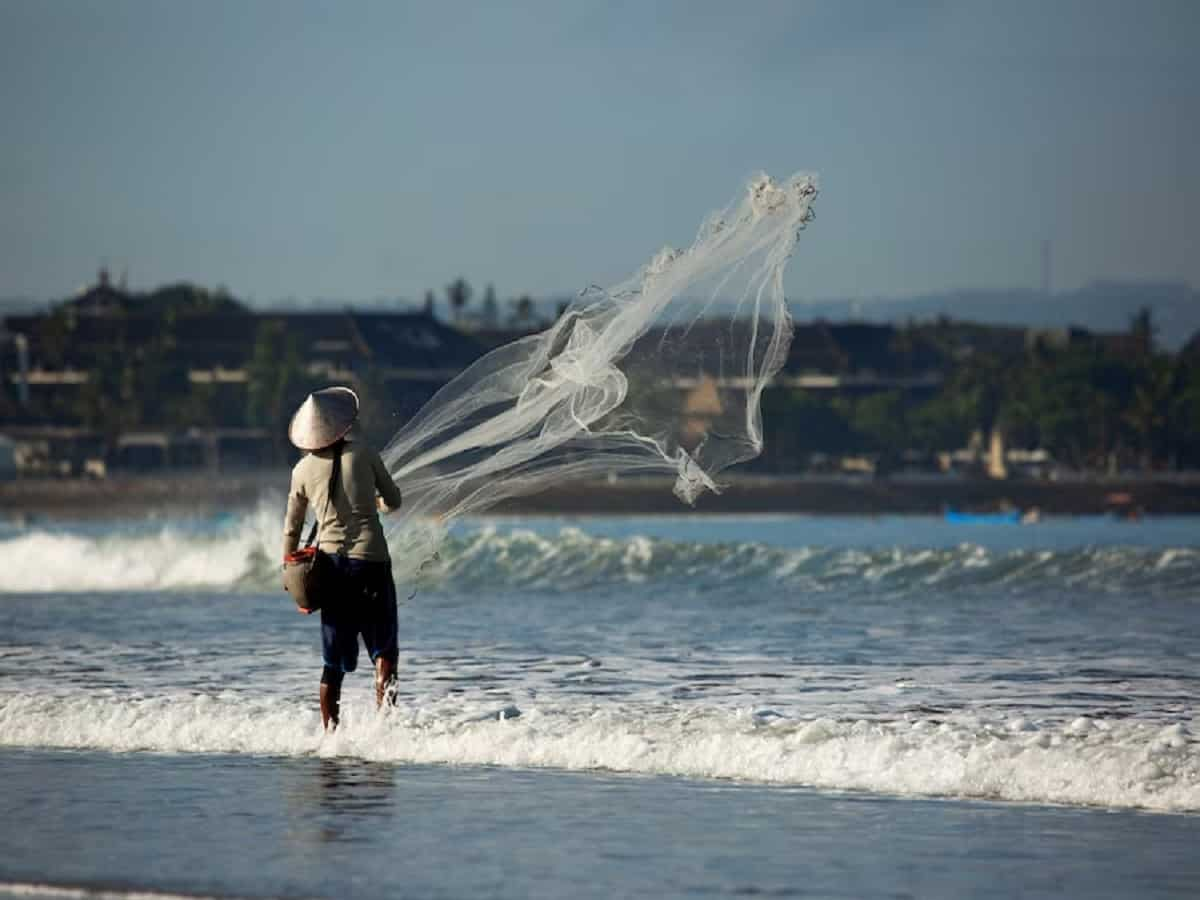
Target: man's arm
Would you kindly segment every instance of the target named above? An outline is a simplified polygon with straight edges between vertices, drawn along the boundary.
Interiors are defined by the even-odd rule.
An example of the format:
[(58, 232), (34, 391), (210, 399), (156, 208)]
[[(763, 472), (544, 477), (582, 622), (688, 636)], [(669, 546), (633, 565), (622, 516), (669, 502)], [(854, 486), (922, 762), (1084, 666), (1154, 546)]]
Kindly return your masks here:
[(283, 553), (285, 557), (297, 549), (304, 523), (308, 502), (302, 481), (293, 469), (283, 530)]
[(384, 512), (393, 512), (400, 508), (402, 504), (401, 491), (392, 478), (378, 453), (372, 450), (372, 467), (374, 475), (375, 486), (381, 498)]

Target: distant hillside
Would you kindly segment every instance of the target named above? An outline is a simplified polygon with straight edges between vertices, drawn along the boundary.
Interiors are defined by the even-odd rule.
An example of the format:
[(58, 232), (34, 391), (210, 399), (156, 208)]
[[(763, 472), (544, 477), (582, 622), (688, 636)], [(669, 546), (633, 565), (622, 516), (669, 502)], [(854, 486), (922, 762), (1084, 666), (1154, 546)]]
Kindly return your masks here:
[(1030, 290), (964, 290), (906, 298), (880, 298), (868, 300), (830, 300), (792, 303), (792, 314), (800, 321), (823, 318), (833, 321), (852, 319), (880, 322), (903, 322), (908, 319), (929, 320), (943, 315), (956, 320), (1005, 325), (1048, 327), (1080, 326), (1093, 331), (1128, 331), (1132, 316), (1143, 307), (1151, 308), (1159, 346), (1175, 352), (1200, 330), (1200, 293), (1187, 284), (1164, 282), (1098, 282), (1076, 291), (1046, 295)]

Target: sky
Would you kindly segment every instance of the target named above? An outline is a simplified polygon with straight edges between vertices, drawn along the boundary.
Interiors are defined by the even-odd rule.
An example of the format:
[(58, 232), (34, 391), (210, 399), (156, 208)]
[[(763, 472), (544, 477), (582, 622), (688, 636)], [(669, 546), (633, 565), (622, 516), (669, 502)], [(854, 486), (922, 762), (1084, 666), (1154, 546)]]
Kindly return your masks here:
[(822, 185), (816, 215), (788, 270), (790, 299), (901, 296), (966, 288), (1038, 287), (1043, 240), (1053, 242), (1053, 288), (1067, 291), (1098, 279), (1200, 280), (1200, 2), (1159, 0), (727, 2), (487, 3), (0, 0), (0, 297), (61, 298), (80, 288), (105, 263), (137, 289), (185, 279), (251, 300), (419, 298), (460, 276), (509, 296), (553, 297), (622, 280), (666, 244), (686, 246), (705, 215), (737, 198), (753, 173), (816, 172)]

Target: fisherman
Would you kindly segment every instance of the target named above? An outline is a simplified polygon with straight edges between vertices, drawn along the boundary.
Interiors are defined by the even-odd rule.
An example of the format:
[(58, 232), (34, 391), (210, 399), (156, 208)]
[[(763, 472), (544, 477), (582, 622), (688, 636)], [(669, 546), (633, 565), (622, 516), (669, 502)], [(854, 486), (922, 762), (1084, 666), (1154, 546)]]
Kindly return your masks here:
[(401, 505), (401, 493), (378, 454), (363, 439), (356, 424), (360, 405), (356, 394), (346, 387), (331, 387), (310, 394), (292, 418), (288, 432), (291, 443), (306, 453), (293, 468), (283, 533), (284, 558), (297, 549), (307, 510), (311, 504), (315, 515), (319, 549), (332, 556), (343, 586), (339, 596), (322, 601), (320, 612), (324, 666), (320, 686), (320, 711), (326, 731), (338, 726), (340, 693), (344, 674), (357, 668), (360, 633), (374, 667), (377, 706), (385, 702), (394, 703), (398, 644), (396, 593), (387, 543), (378, 514), (396, 511)]

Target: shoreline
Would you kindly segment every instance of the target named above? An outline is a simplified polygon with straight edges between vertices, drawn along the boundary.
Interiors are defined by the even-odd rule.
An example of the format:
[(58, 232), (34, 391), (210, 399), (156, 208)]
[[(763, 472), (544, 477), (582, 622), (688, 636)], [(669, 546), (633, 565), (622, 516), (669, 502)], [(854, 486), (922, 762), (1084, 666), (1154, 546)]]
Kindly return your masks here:
[[(632, 478), (609, 482), (583, 482), (552, 487), (542, 492), (503, 501), (487, 512), (500, 515), (642, 514), (705, 515), (760, 513), (802, 513), (822, 515), (940, 514), (949, 509), (987, 513), (1001, 509), (1036, 510), (1045, 515), (1094, 515), (1123, 510), (1152, 515), (1200, 514), (1200, 477), (1095, 479), (1072, 481), (957, 479), (860, 479), (738, 475), (729, 478), (720, 494), (705, 494), (690, 508), (671, 494), (671, 478)], [(97, 480), (71, 479), (22, 479), (0, 483), (0, 519), (34, 517), (66, 519), (138, 516), (153, 513), (206, 515), (251, 508), (277, 499), (281, 510), (289, 474), (284, 469), (223, 475), (199, 474), (156, 476), (128, 476)], [(1127, 495), (1127, 502), (1114, 504), (1113, 495)]]

